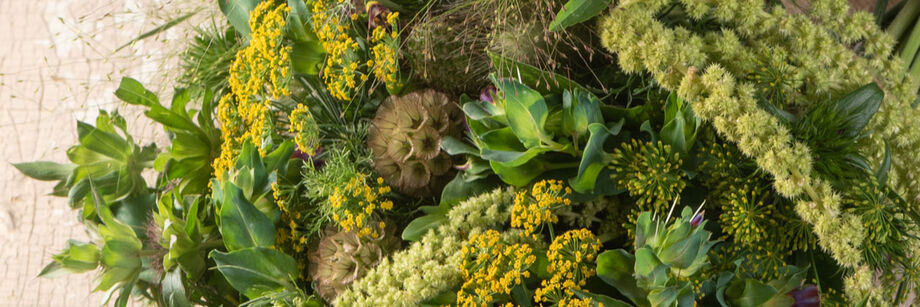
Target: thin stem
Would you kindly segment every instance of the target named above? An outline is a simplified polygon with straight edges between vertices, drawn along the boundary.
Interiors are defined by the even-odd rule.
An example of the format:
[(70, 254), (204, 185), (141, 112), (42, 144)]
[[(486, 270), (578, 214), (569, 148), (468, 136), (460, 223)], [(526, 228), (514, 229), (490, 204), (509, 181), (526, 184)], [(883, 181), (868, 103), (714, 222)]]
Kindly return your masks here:
[(915, 20), (920, 12), (920, 0), (908, 0), (902, 9), (889, 26), (886, 32), (896, 39), (899, 39), (904, 33), (910, 25), (911, 22)]

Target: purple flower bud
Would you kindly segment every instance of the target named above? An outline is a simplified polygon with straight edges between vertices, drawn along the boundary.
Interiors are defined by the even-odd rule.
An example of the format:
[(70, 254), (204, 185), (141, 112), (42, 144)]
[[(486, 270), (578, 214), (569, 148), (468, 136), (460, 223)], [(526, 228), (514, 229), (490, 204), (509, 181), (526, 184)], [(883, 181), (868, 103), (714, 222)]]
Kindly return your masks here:
[(315, 158), (323, 152), (323, 148), (319, 147), (315, 149), (314, 154), (310, 155), (310, 154), (303, 151), (298, 147), (296, 147), (290, 158), (295, 158), (300, 159), (306, 162), (310, 162), (312, 161), (314, 168), (318, 169), (324, 165), (324, 161)]
[(691, 218), (690, 223), (692, 227), (696, 227), (700, 225), (703, 220), (703, 219), (705, 211), (706, 210), (701, 211), (697, 214)]
[(480, 96), (480, 100), (495, 104), (493, 98), (497, 91), (495, 87), (492, 85), (488, 85), (481, 90)]
[(793, 305), (795, 307), (820, 307), (820, 292), (818, 288), (814, 285), (806, 285), (802, 287), (802, 288), (790, 291), (786, 295), (793, 297), (795, 301)]

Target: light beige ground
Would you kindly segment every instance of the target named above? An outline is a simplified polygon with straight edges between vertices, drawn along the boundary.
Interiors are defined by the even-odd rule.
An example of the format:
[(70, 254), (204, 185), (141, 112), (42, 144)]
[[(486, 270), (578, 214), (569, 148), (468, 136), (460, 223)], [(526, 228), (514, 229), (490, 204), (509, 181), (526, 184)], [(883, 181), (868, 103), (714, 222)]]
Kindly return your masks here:
[[(54, 253), (63, 248), (67, 238), (86, 239), (87, 235), (64, 199), (47, 196), (54, 183), (27, 180), (8, 163), (37, 160), (66, 161), (65, 151), (76, 139), (75, 120), (92, 120), (98, 109), (121, 109), (137, 139), (145, 143), (161, 139), (163, 133), (144, 119), (137, 109), (122, 106), (111, 93), (122, 76), (136, 77), (167, 99), (172, 90), (161, 90), (166, 68), (173, 67), (168, 59), (182, 50), (172, 45), (181, 45), (189, 31), (180, 27), (116, 53), (115, 49), (143, 32), (196, 7), (214, 7), (211, 1), (131, 0), (0, 0), (0, 306), (98, 306), (103, 294), (92, 294), (95, 273), (48, 279), (35, 277)], [(212, 11), (199, 14), (197, 20), (214, 15)]]

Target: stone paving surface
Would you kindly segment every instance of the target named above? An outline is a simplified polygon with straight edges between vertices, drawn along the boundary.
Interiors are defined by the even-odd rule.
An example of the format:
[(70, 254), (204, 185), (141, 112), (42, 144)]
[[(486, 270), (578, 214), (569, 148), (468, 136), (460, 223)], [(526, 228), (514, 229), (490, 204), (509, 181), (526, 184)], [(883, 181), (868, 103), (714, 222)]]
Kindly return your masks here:
[(36, 277), (54, 254), (62, 249), (68, 239), (87, 240), (88, 236), (77, 219), (77, 213), (68, 207), (66, 199), (46, 196), (55, 183), (30, 180), (16, 171), (10, 163), (39, 160), (66, 162), (65, 150), (76, 141), (75, 120), (92, 122), (98, 109), (119, 109), (129, 123), (129, 128), (140, 143), (163, 141), (162, 129), (154, 126), (136, 109), (121, 104), (112, 94), (122, 76), (135, 77), (167, 100), (173, 84), (166, 81), (175, 70), (170, 70), (189, 34), (189, 26), (212, 16), (213, 10), (202, 10), (190, 21), (157, 36), (137, 43), (118, 52), (113, 51), (142, 33), (186, 12), (204, 7), (217, 7), (209, 1), (131, 0), (0, 0), (0, 306), (98, 306), (105, 295), (101, 293), (92, 293), (97, 273), (93, 272), (50, 279)]

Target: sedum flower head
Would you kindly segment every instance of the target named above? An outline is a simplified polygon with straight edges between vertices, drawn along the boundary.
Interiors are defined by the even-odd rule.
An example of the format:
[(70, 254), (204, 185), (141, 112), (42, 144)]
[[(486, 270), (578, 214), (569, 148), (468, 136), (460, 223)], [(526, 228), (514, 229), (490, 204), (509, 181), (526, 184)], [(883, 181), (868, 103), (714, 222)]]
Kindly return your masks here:
[(543, 180), (535, 184), (528, 193), (526, 190), (517, 192), (511, 211), (511, 227), (520, 228), (524, 230), (523, 235), (530, 235), (536, 240), (536, 235), (540, 230), (544, 223), (554, 223), (558, 222), (558, 216), (554, 215), (554, 211), (562, 207), (571, 205), (571, 200), (568, 198), (572, 191), (571, 188), (563, 186), (563, 182), (559, 180)]

